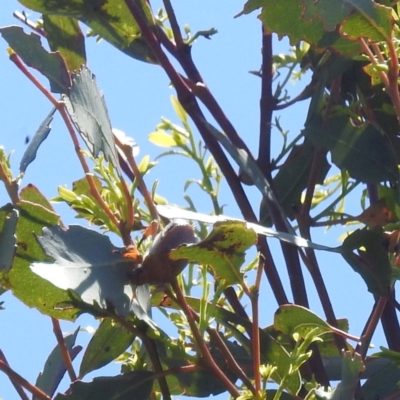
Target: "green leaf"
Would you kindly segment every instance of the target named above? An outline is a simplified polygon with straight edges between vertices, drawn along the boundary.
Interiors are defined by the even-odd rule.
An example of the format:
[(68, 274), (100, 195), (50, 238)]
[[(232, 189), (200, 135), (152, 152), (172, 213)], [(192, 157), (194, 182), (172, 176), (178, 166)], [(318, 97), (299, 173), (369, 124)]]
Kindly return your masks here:
[(20, 172), (25, 173), (27, 168), (32, 161), (36, 158), (37, 152), (40, 146), (47, 137), (50, 132), (51, 128), (50, 123), (52, 122), (54, 114), (57, 110), (54, 106), (49, 114), (41, 124), (33, 137), (30, 141), (21, 160), (20, 165)]
[(66, 231), (59, 226), (54, 226), (43, 229), (43, 236), (37, 238), (47, 256), (53, 258), (54, 262), (34, 262), (31, 266), (32, 271), (41, 277), (49, 281), (55, 286), (65, 290), (72, 289), (81, 297), (84, 302), (91, 304), (96, 303), (103, 308), (107, 308), (112, 304), (121, 315), (127, 315), (130, 309), (133, 290), (129, 283), (129, 274), (136, 265), (128, 258), (124, 258), (119, 249), (113, 246), (109, 238), (95, 231), (74, 224)]
[[(93, 30), (92, 34), (100, 36), (117, 48), (133, 58), (150, 63), (157, 63), (156, 59), (144, 39), (140, 38), (140, 30), (135, 20), (132, 16), (124, 0), (77, 0), (73, 1), (67, 0), (18, 0), (25, 6), (35, 11), (45, 14), (59, 15), (78, 19), (87, 25)], [(154, 23), (150, 7), (146, 0), (141, 0), (140, 4), (147, 19), (152, 26)]]
[[(367, 285), (369, 291), (374, 294), (387, 297), (391, 283), (391, 265), (388, 256), (388, 250), (385, 246), (386, 239), (382, 231), (362, 229), (354, 232), (344, 240), (342, 248), (342, 254), (345, 259), (356, 272), (359, 273)], [(355, 254), (353, 250), (358, 250), (359, 255)]]
[[(374, 400), (378, 398), (389, 398), (395, 394), (398, 394), (399, 388), (398, 384), (400, 380), (400, 368), (393, 362), (391, 362), (372, 374), (366, 381), (363, 385), (361, 389), (362, 397), (365, 400)], [(368, 369), (368, 364), (366, 364), (366, 365)], [(397, 396), (393, 398), (397, 398)]]
[(19, 214), (17, 210), (13, 208), (9, 205), (7, 205), (6, 208), (11, 208), (9, 213), (1, 213), (0, 216), (3, 220), (2, 221), (2, 230), (0, 233), (0, 271), (9, 272), (13, 262), (16, 250), (16, 244), (17, 242), (15, 233)]
[(117, 324), (110, 318), (107, 318), (102, 321), (88, 345), (84, 354), (80, 368), (79, 376), (81, 378), (91, 371), (98, 369), (106, 365), (119, 356), (130, 346), (135, 338), (135, 335), (128, 331), (124, 328)]
[(40, 36), (34, 33), (26, 34), (20, 26), (10, 26), (8, 27), (0, 28), (0, 33), (10, 46), (18, 55), (26, 65), (36, 69), (49, 79), (50, 83), (51, 91), (57, 93), (68, 93), (71, 83), (69, 75), (64, 61), (59, 53), (48, 53), (42, 46)]
[(332, 328), (328, 323), (324, 321), (315, 314), (306, 308), (301, 306), (288, 304), (279, 307), (274, 316), (274, 328), (290, 337), (295, 333), (297, 333), (304, 338), (307, 332), (315, 328), (319, 328), (319, 334), (332, 332)]
[(69, 17), (57, 15), (49, 15), (43, 14), (43, 25), (49, 45), (52, 51), (59, 51), (64, 60), (68, 71), (72, 72), (79, 69), (81, 66), (86, 64), (85, 40), (77, 20)]
[(331, 395), (330, 400), (353, 399), (355, 391), (359, 382), (359, 378), (360, 372), (364, 371), (364, 365), (360, 354), (356, 353), (352, 351), (344, 351), (342, 359), (342, 377), (341, 381), (335, 389), (332, 396)]
[(395, 181), (397, 178), (398, 173), (396, 156), (390, 142), (383, 133), (377, 130), (373, 125), (366, 123), (360, 127), (355, 126), (347, 116), (334, 116), (324, 121), (320, 116), (314, 114), (313, 118), (307, 123), (303, 133), (315, 146), (325, 148), (332, 152), (332, 160), (338, 167), (347, 169), (351, 177), (357, 180), (368, 183), (378, 183), (385, 180)]
[[(343, 54), (350, 55), (358, 54), (360, 50), (359, 44), (352, 41), (345, 37), (341, 37), (336, 30), (332, 31), (333, 24), (337, 21), (344, 15), (347, 8), (342, 12), (336, 3), (329, 4), (329, 9), (323, 9), (327, 5), (326, 0), (318, 7), (320, 1), (312, 3), (312, 8), (306, 8), (302, 1), (285, 0), (275, 1), (265, 1), (260, 18), (269, 32), (276, 32), (280, 38), (288, 35), (291, 45), (295, 45), (303, 40), (314, 45), (321, 51), (327, 48), (333, 48)], [(313, 18), (310, 10), (321, 13)], [(321, 14), (325, 16), (330, 15), (329, 19), (325, 20), (321, 18)], [(308, 4), (313, 0), (307, 0)], [(334, 12), (331, 8), (335, 8)]]
[(238, 15), (247, 14), (248, 14), (254, 11), (259, 8), (260, 8), (265, 4), (265, 0), (247, 0), (247, 1), (244, 6), (243, 11)]
[[(21, 191), (20, 196), (21, 200), (18, 205), (19, 217), (16, 230), (17, 244), (17, 249), (13, 264), (11, 269), (8, 273), (0, 272), (0, 284), (5, 288), (11, 289), (14, 295), (28, 306), (37, 308), (42, 313), (61, 319), (72, 320), (76, 318), (78, 311), (76, 309), (64, 311), (54, 310), (53, 305), (70, 299), (68, 295), (65, 291), (55, 287), (32, 272), (29, 266), (33, 261), (43, 261), (46, 257), (40, 246), (37, 242), (35, 236), (41, 234), (43, 227), (55, 225), (59, 222), (59, 216), (53, 212), (51, 206), (47, 200), (33, 185), (29, 185)], [(3, 207), (0, 211), (0, 213), (8, 213), (11, 208)]]
[(391, 41), (392, 39), (391, 32), (394, 21), (392, 17), (392, 8), (383, 6), (371, 0), (342, 0), (355, 8), (358, 12), (352, 14), (345, 20), (340, 29), (341, 34), (346, 35), (351, 39), (356, 40), (363, 37), (375, 42), (382, 41)]
[(113, 377), (101, 377), (93, 379), (93, 381), (89, 383), (78, 381), (71, 384), (70, 389), (70, 393), (66, 395), (62, 394), (58, 394), (54, 400), (86, 400), (90, 399), (103, 400), (148, 400), (151, 392), (155, 375), (152, 371), (142, 371), (136, 371)]
[(336, 28), (337, 24), (341, 23), (350, 13), (353, 7), (345, 1), (332, 2), (331, 0), (319, 0), (317, 3), (313, 0), (303, 0), (304, 10), (303, 19), (307, 21), (318, 18), (321, 19), (324, 24), (325, 31), (332, 31)]
[(159, 130), (152, 133), (148, 136), (149, 141), (158, 146), (163, 147), (175, 147), (177, 146), (177, 142), (173, 139), (172, 135), (168, 134), (165, 130)]
[(173, 96), (171, 96), (171, 102), (176, 114), (177, 114), (179, 118), (181, 121), (185, 126), (186, 127), (188, 122), (187, 119), (187, 114), (185, 110), (177, 98)]
[[(43, 372), (40, 373), (36, 381), (35, 387), (36, 386), (49, 396), (52, 397), (66, 372), (66, 368), (64, 360), (61, 353), (59, 345), (57, 345), (53, 350), (47, 359), (44, 366)], [(76, 357), (81, 350), (81, 346), (74, 346), (79, 329), (79, 326), (74, 333), (65, 337), (64, 340), (72, 361)], [(38, 400), (37, 397), (33, 397), (33, 400)]]
[(227, 221), (223, 222), (218, 222), (214, 224), (213, 229), (207, 237), (197, 244), (182, 246), (171, 252), (171, 259), (177, 259), (184, 258), (203, 265), (211, 265), (215, 273), (216, 278), (225, 280), (228, 285), (232, 285), (243, 281), (243, 275), (240, 270), (240, 266), (244, 263), (245, 257), (245, 250), (256, 244), (257, 236), (255, 232), (251, 229), (247, 228), (245, 223), (237, 221)]
[(117, 169), (119, 166), (118, 157), (115, 144), (110, 120), (104, 98), (98, 87), (94, 76), (89, 69), (84, 66), (78, 72), (72, 75), (72, 85), (69, 96), (63, 96), (68, 112), (76, 127), (94, 157), (98, 157), (101, 151), (107, 160)]

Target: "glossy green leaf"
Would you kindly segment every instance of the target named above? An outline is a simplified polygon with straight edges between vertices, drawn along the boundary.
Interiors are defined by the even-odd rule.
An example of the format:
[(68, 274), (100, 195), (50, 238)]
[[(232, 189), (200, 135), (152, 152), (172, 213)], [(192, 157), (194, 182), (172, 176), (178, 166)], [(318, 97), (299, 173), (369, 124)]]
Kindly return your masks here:
[[(52, 397), (60, 383), (67, 370), (59, 346), (57, 345), (50, 354), (45, 363), (43, 371), (39, 375), (34, 385), (40, 389), (49, 396)], [(72, 361), (78, 354), (82, 348), (81, 346), (75, 346), (76, 337), (79, 331), (79, 326), (74, 333), (63, 338)], [(34, 395), (33, 400), (39, 400)]]
[(68, 71), (72, 72), (79, 69), (81, 66), (86, 64), (85, 38), (76, 19), (64, 16), (56, 15), (51, 15), (43, 14), (43, 25), (49, 45), (52, 51), (59, 51), (64, 60)]
[(368, 183), (377, 183), (386, 180), (396, 180), (398, 173), (396, 156), (390, 142), (384, 135), (371, 124), (365, 124), (360, 127), (355, 126), (349, 118), (345, 116), (337, 116), (324, 120), (319, 116), (315, 115), (308, 123), (303, 131), (304, 135), (315, 145), (328, 149), (332, 155), (332, 160), (339, 168), (343, 168), (347, 170), (352, 178)]
[(128, 373), (112, 377), (101, 377), (93, 379), (93, 381), (88, 383), (80, 381), (77, 381), (71, 384), (69, 394), (58, 394), (54, 400), (86, 400), (90, 399), (103, 400), (148, 400), (150, 395), (155, 377), (154, 372), (148, 371), (135, 371)]
[(341, 33), (355, 40), (363, 37), (375, 42), (382, 41), (391, 41), (392, 39), (391, 33), (393, 24), (392, 11), (391, 7), (386, 7), (371, 0), (345, 0), (344, 2), (349, 4), (357, 10), (358, 12), (353, 13), (345, 20), (340, 29)]
[[(140, 36), (140, 30), (135, 20), (132, 16), (124, 0), (93, 0), (89, 1), (83, 0), (60, 0), (56, 1), (50, 0), (18, 0), (25, 6), (33, 10), (43, 14), (60, 15), (75, 18), (81, 21), (87, 25), (92, 29), (92, 34), (100, 36), (117, 48), (133, 58), (150, 63), (156, 63), (156, 59), (146, 43)], [(146, 1), (142, 0), (140, 3), (146, 17), (150, 24), (154, 24), (150, 7)]]
[(1, 213), (0, 216), (2, 219), (2, 229), (0, 233), (0, 271), (9, 272), (13, 262), (16, 250), (16, 244), (17, 242), (15, 233), (19, 214), (17, 210), (9, 206), (5, 207), (11, 211), (7, 212)]
[(49, 79), (50, 83), (51, 91), (57, 93), (68, 93), (71, 83), (69, 75), (64, 61), (59, 53), (50, 53), (44, 49), (41, 43), (40, 36), (35, 33), (27, 34), (18, 26), (0, 27), (0, 33), (10, 46), (18, 55), (26, 65), (36, 69)]
[(88, 345), (84, 354), (80, 368), (79, 374), (80, 378), (84, 377), (87, 373), (100, 368), (108, 364), (123, 353), (132, 343), (136, 336), (119, 325), (109, 318), (105, 318), (100, 324)]
[(25, 173), (27, 168), (32, 161), (36, 158), (37, 152), (40, 146), (43, 142), (48, 136), (50, 132), (51, 128), (50, 123), (52, 122), (55, 111), (56, 113), (56, 108), (54, 107), (49, 114), (44, 120), (41, 124), (33, 137), (30, 141), (21, 160), (20, 165), (20, 172)]
[(256, 244), (257, 238), (256, 234), (253, 230), (246, 227), (246, 224), (238, 221), (228, 221), (224, 222), (219, 222), (215, 223), (213, 229), (207, 237), (199, 243), (191, 245), (184, 245), (171, 252), (171, 259), (187, 258), (190, 262), (195, 262), (204, 265), (211, 265), (214, 271), (216, 278), (225, 280), (228, 285), (232, 285), (242, 281), (243, 275), (240, 268), (245, 259), (245, 251), (251, 246)]
[[(371, 293), (382, 296), (388, 296), (391, 280), (391, 265), (388, 256), (388, 250), (385, 246), (386, 238), (382, 232), (373, 230), (361, 229), (363, 230), (357, 230), (352, 233), (344, 240), (342, 248), (342, 254), (345, 259), (355, 271), (361, 275)], [(358, 250), (358, 254), (354, 254), (354, 250)]]
[(308, 331), (318, 327), (318, 334), (328, 333), (332, 331), (332, 329), (330, 325), (308, 309), (301, 306), (288, 304), (279, 307), (274, 316), (274, 328), (279, 331), (290, 337), (295, 333), (299, 333), (301, 337), (305, 337)]
[(43, 278), (51, 282), (55, 286), (65, 290), (72, 289), (86, 302), (90, 304), (97, 303), (100, 307), (105, 308), (112, 306), (122, 315), (127, 315), (130, 309), (131, 300), (133, 295), (133, 290), (129, 282), (129, 274), (134, 267), (132, 261), (121, 254), (120, 249), (114, 247), (108, 237), (97, 232), (77, 225), (71, 225), (68, 230), (63, 230), (59, 225), (43, 229), (43, 235), (37, 238), (47, 256), (52, 258), (54, 262), (34, 262), (31, 266), (32, 271)]
[(149, 141), (158, 146), (163, 147), (176, 147), (177, 143), (172, 136), (165, 131), (163, 130), (159, 130), (152, 133), (148, 136)]
[(119, 166), (118, 157), (110, 120), (104, 97), (98, 87), (94, 76), (89, 69), (84, 66), (78, 72), (72, 75), (72, 85), (69, 96), (63, 96), (68, 112), (76, 127), (94, 157), (98, 157), (101, 151), (107, 160), (117, 169)]
[[(19, 217), (16, 230), (17, 244), (17, 249), (13, 264), (11, 269), (8, 273), (0, 272), (0, 283), (5, 288), (11, 289), (14, 295), (28, 306), (36, 308), (43, 313), (57, 318), (70, 320), (76, 318), (78, 310), (74, 309), (62, 311), (54, 309), (54, 305), (60, 302), (69, 300), (68, 294), (32, 272), (29, 266), (33, 261), (44, 261), (46, 256), (36, 240), (35, 235), (40, 235), (44, 226), (53, 226), (59, 222), (59, 216), (55, 214), (46, 198), (33, 185), (29, 185), (20, 192), (21, 201), (18, 205)], [(0, 209), (1, 213), (8, 212), (7, 207)]]

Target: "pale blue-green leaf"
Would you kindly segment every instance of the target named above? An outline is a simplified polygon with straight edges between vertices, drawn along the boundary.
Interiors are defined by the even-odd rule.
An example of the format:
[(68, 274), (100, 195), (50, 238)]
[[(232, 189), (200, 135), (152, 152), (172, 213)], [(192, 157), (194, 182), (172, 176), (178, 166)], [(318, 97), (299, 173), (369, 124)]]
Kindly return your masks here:
[(51, 129), (50, 123), (52, 122), (53, 118), (56, 108), (54, 107), (49, 114), (44, 120), (41, 124), (33, 137), (29, 143), (21, 160), (20, 165), (20, 172), (24, 174), (29, 164), (36, 158), (37, 152), (40, 146), (44, 140), (46, 140)]
[(179, 218), (189, 220), (198, 221), (211, 224), (221, 221), (227, 221), (232, 220), (245, 222), (248, 228), (252, 229), (257, 233), (268, 237), (272, 237), (299, 247), (310, 248), (332, 252), (341, 253), (341, 247), (334, 248), (318, 244), (298, 236), (283, 232), (278, 232), (272, 229), (264, 227), (255, 223), (251, 223), (238, 219), (222, 215), (215, 216), (194, 212), (169, 205), (158, 205), (157, 209), (160, 215), (170, 219)]
[(52, 258), (55, 262), (36, 262), (31, 265), (31, 269), (38, 275), (64, 290), (72, 289), (81, 297), (84, 302), (91, 304), (95, 302), (102, 308), (106, 308), (110, 305), (114, 306), (120, 314), (127, 315), (130, 309), (133, 290), (130, 284), (129, 274), (134, 267), (131, 260), (122, 256), (120, 249), (114, 247), (108, 237), (96, 232), (77, 225), (71, 225), (68, 230), (63, 230), (59, 225), (43, 229), (43, 236), (37, 238), (46, 255)]
[[(66, 369), (65, 363), (58, 345), (57, 345), (50, 354), (45, 363), (43, 372), (39, 373), (35, 386), (51, 397), (53, 396), (63, 377), (65, 375)], [(82, 348), (81, 346), (75, 346), (76, 338), (80, 328), (78, 327), (74, 333), (63, 338), (72, 361), (78, 354)], [(33, 400), (39, 400), (34, 395)]]
[(115, 169), (119, 167), (117, 152), (114, 140), (111, 124), (103, 94), (100, 91), (96, 82), (95, 77), (87, 67), (83, 66), (80, 71), (72, 75), (72, 85), (69, 96), (63, 96), (69, 114), (82, 138), (85, 142), (94, 157), (98, 157), (99, 153), (103, 153), (107, 161), (111, 162)]
[(71, 384), (68, 394), (58, 394), (54, 400), (111, 400), (148, 400), (150, 395), (155, 377), (154, 372), (142, 370), (139, 370), (124, 374), (112, 377), (102, 377), (94, 378), (92, 382), (88, 382), (76, 381)]

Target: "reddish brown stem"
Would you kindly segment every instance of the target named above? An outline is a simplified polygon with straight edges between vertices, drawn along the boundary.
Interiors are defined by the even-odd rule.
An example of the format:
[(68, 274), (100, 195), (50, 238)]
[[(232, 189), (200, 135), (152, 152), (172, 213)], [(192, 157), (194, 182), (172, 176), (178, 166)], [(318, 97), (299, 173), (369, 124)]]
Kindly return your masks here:
[[(29, 400), (29, 398), (19, 383), (10, 378), (11, 382), (22, 400)], [(2, 360), (8, 367), (9, 365), (9, 364), (2, 350), (0, 350), (0, 360)]]
[(119, 230), (120, 226), (119, 222), (101, 197), (100, 193), (98, 191), (93, 178), (91, 175), (85, 159), (80, 150), (80, 146), (68, 114), (63, 103), (56, 100), (52, 95), (29, 71), (15, 53), (11, 53), (10, 59), (46, 97), (57, 109), (60, 113), (66, 125), (72, 139), (76, 152), (86, 176), (90, 188), (90, 192), (118, 230)]
[(60, 324), (58, 319), (51, 317), (53, 327), (53, 331), (57, 340), (61, 355), (71, 381), (72, 382), (76, 381), (77, 377), (72, 364), (72, 361), (63, 336), (61, 330)]
[(208, 367), (225, 388), (228, 390), (233, 397), (239, 397), (240, 393), (236, 387), (226, 376), (215, 362), (208, 348), (205, 343), (198, 327), (192, 314), (192, 311), (187, 303), (184, 295), (176, 279), (174, 279), (171, 284), (177, 299), (183, 311), (187, 318), (188, 322), (200, 351), (205, 366)]
[(27, 390), (40, 400), (51, 400), (51, 399), (48, 395), (38, 388), (30, 383), (20, 375), (17, 373), (2, 360), (0, 360), (0, 371), (2, 371), (9, 377), (12, 382), (15, 382)]

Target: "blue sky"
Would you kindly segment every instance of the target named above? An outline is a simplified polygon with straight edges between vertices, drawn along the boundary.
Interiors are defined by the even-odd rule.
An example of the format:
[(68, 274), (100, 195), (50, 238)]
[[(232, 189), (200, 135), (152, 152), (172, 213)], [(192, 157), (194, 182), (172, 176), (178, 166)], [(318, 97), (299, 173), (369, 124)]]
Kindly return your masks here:
[[(247, 71), (259, 69), (261, 60), (261, 26), (255, 14), (234, 19), (234, 15), (242, 9), (243, 2), (235, 0), (193, 0), (189, 2), (176, 2), (176, 14), (182, 26), (186, 22), (194, 32), (215, 27), (219, 32), (209, 40), (199, 38), (193, 48), (194, 59), (207, 84), (238, 131), (253, 152), (257, 153), (260, 80)], [(95, 73), (99, 87), (104, 93), (112, 124), (136, 139), (140, 149), (140, 158), (148, 153), (153, 160), (162, 150), (149, 143), (147, 138), (163, 116), (178, 123), (169, 99), (174, 92), (164, 71), (159, 67), (142, 63), (127, 57), (104, 41), (97, 43), (91, 37), (87, 42), (88, 67)], [(32, 137), (37, 128), (50, 111), (51, 105), (8, 59), (5, 42), (1, 38), (0, 43), (0, 139), (7, 152), (14, 150), (11, 160), (14, 171), (17, 175), (19, 162), (26, 147), (25, 137)], [(56, 343), (49, 318), (33, 309), (29, 309), (7, 292), (1, 298), (7, 310), (0, 312), (0, 346), (12, 367), (28, 380), (34, 382), (48, 355)], [(57, 185), (71, 186), (73, 182), (83, 176), (70, 139), (59, 117), (55, 117), (49, 137), (40, 149), (37, 158), (28, 169), (21, 186), (33, 182), (48, 198), (57, 195)], [(366, 293), (364, 284), (339, 255), (317, 254), (330, 291), (337, 317), (349, 317), (351, 334), (360, 334), (372, 304), (372, 296)], [(200, 177), (199, 171), (185, 159), (162, 158), (157, 166), (145, 179), (150, 188), (156, 179), (160, 180), (159, 193), (173, 203), (185, 206), (183, 186), (187, 179)], [(281, 125), (294, 136), (303, 128), (307, 104), (300, 104), (281, 114)], [(261, 312), (264, 326), (270, 324), (276, 305), (266, 281), (264, 281)], [(19, 24), (12, 16), (13, 11), (23, 9), (16, 0), (3, 0), (1, 4), (0, 26)], [(226, 204), (225, 213), (230, 216), (241, 217), (227, 187), (224, 183), (221, 190), (221, 203)], [(7, 377), (0, 372), (0, 398), (11, 400), (17, 396)], [(201, 212), (211, 212), (211, 203), (192, 187), (189, 192)], [(338, 231), (332, 230), (326, 235), (322, 229), (313, 240), (330, 245), (337, 245)], [(73, 331), (76, 326), (97, 326), (97, 322), (90, 317), (84, 315), (75, 324), (63, 323), (64, 332)], [(68, 209), (62, 206), (55, 206), (66, 224), (80, 223)], [(278, 243), (271, 243), (284, 282), (288, 282)], [(305, 271), (313, 310), (323, 316), (310, 279)], [(247, 188), (251, 200), (257, 211), (260, 198), (255, 188)], [(275, 53), (288, 51), (288, 41), (275, 41)], [(90, 338), (90, 334), (81, 331), (76, 342), (85, 345)], [(117, 374), (120, 368), (114, 364), (99, 374)], [(273, 139), (275, 148), (279, 149), (282, 143), (277, 130)], [(379, 332), (373, 341), (375, 345), (385, 345), (383, 337)], [(5, 191), (0, 189), (1, 206), (8, 201)], [(352, 292), (361, 294), (357, 299), (351, 296)], [(297, 94), (300, 90), (296, 85), (292, 92)], [(161, 4), (151, 1), (155, 9)], [(350, 204), (350, 209), (356, 209), (356, 204)]]

